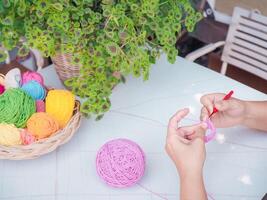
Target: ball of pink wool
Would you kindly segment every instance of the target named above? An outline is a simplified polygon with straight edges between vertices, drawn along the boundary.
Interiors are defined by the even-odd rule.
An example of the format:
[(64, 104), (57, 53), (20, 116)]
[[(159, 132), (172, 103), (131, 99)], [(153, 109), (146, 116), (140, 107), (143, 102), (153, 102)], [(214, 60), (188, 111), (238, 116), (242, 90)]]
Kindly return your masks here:
[(20, 133), (21, 138), (23, 145), (29, 145), (36, 141), (36, 138), (25, 129), (23, 129)]
[(29, 72), (25, 72), (22, 76), (22, 85), (27, 83), (28, 82), (33, 80), (39, 83), (43, 86), (44, 86), (44, 80), (42, 76), (42, 75), (37, 72), (33, 72), (27, 71)]
[(4, 86), (0, 84), (0, 94), (3, 94), (5, 90), (5, 87)]
[(137, 144), (132, 141), (125, 139), (116, 139), (108, 142), (101, 147), (97, 154), (96, 162), (96, 166), (97, 172), (101, 179), (107, 184), (113, 187), (122, 188), (131, 186), (137, 183), (143, 177), (145, 169), (145, 156), (142, 150)]
[(37, 100), (36, 103), (36, 112), (45, 112), (45, 104), (43, 100)]

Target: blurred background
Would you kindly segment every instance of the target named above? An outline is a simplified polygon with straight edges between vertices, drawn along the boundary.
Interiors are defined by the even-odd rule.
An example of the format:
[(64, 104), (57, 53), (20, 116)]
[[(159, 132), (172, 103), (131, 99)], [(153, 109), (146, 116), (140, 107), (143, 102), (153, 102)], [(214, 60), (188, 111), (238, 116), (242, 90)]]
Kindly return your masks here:
[[(177, 42), (176, 46), (179, 50), (179, 56), (185, 57), (190, 53), (208, 44), (215, 43), (219, 41), (225, 41), (227, 37), (229, 26), (231, 24), (233, 11), (236, 6), (249, 10), (256, 10), (262, 15), (267, 16), (267, 0), (195, 0), (191, 0), (195, 7), (195, 8), (202, 12), (204, 16), (203, 20), (197, 24), (194, 32), (190, 33), (182, 32)], [(240, 82), (267, 94), (267, 77), (259, 77), (247, 71), (231, 65), (228, 65), (227, 71), (225, 75)], [(215, 71), (220, 72), (222, 64), (221, 58), (223, 50), (223, 46), (221, 46), (211, 52), (206, 54), (195, 60), (195, 61), (203, 66), (211, 69)], [(36, 66), (34, 56), (30, 54), (23, 58), (16, 57), (16, 49), (10, 53), (12, 62), (8, 65), (2, 63), (2, 67), (0, 67), (0, 73), (7, 71), (15, 65), (20, 66), (23, 70), (23, 66), (32, 70), (36, 69)], [(45, 58), (45, 66), (52, 64), (50, 58)], [(266, 66), (265, 72), (267, 72), (267, 64), (262, 61)], [(261, 46), (266, 50), (267, 50), (267, 46)], [(261, 32), (267, 36), (267, 32)], [(266, 55), (263, 56), (267, 59)], [(267, 26), (267, 21), (265, 25)]]
[[(267, 16), (267, 0), (206, 0), (200, 1), (194, 0), (195, 5), (197, 9), (203, 11), (205, 17), (197, 26), (193, 33), (186, 33), (181, 37), (177, 43), (177, 48), (180, 49), (180, 56), (184, 57), (189, 53), (206, 45), (211, 43), (215, 43), (219, 41), (225, 41), (227, 36), (228, 31), (232, 18), (232, 14), (235, 7), (240, 7), (249, 10), (258, 10), (262, 15)], [(226, 75), (240, 82), (258, 90), (267, 94), (267, 77), (263, 78), (259, 77), (239, 68), (230, 65), (227, 70)], [(196, 60), (196, 62), (202, 65), (218, 72), (220, 71), (222, 63), (221, 58), (223, 47), (220, 47), (212, 52), (205, 55)], [(267, 45), (263, 47), (267, 50)], [(267, 32), (263, 33), (267, 36)]]

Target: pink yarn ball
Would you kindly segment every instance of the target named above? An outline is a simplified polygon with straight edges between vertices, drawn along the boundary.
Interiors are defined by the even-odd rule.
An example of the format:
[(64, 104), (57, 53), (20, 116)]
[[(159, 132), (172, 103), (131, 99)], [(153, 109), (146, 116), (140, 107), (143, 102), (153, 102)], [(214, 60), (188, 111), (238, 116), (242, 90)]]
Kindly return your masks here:
[(0, 94), (3, 94), (5, 90), (5, 87), (4, 86), (0, 84)]
[(27, 71), (29, 72), (25, 72), (22, 76), (22, 85), (26, 84), (28, 82), (33, 80), (39, 83), (43, 86), (44, 86), (44, 80), (42, 76), (42, 75), (37, 72), (33, 72)]
[(117, 187), (120, 188), (129, 187), (135, 184), (143, 177), (145, 169), (145, 158), (144, 153), (140, 147), (135, 143), (129, 140), (125, 139), (117, 139), (108, 142), (101, 147), (97, 154), (96, 161), (96, 167), (98, 175), (109, 185), (113, 187)]
[(20, 134), (22, 142), (24, 145), (28, 145), (31, 144), (36, 141), (36, 138), (25, 129), (23, 129)]
[(37, 100), (36, 103), (36, 112), (45, 112), (45, 104), (43, 100)]

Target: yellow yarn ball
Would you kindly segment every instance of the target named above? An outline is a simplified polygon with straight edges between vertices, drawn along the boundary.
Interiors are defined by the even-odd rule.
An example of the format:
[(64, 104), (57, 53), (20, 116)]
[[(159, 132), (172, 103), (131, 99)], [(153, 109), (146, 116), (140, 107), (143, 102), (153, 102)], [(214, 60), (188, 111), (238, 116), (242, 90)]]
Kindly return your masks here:
[(60, 126), (60, 128), (64, 128), (72, 117), (75, 104), (75, 97), (71, 92), (64, 90), (50, 90), (47, 95), (46, 100), (46, 112), (50, 114), (51, 116), (57, 120)]
[(7, 124), (1, 123), (0, 126), (0, 145), (11, 146), (18, 145), (22, 144), (20, 133), (20, 129), (16, 128), (13, 124)]

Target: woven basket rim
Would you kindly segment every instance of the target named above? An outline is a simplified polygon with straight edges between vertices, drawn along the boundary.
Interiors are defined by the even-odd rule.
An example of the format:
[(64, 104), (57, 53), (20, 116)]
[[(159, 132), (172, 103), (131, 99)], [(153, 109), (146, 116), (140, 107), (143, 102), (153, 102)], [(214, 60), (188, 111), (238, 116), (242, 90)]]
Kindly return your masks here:
[(22, 145), (8, 146), (0, 145), (0, 159), (19, 160), (29, 159), (33, 159), (45, 154), (49, 153), (53, 151), (61, 145), (62, 145), (69, 141), (75, 133), (79, 127), (81, 122), (80, 102), (77, 100), (75, 100), (75, 105), (73, 113), (73, 115), (67, 124), (64, 128), (58, 131), (49, 137), (42, 139), (39, 140), (31, 144), (27, 145)]

